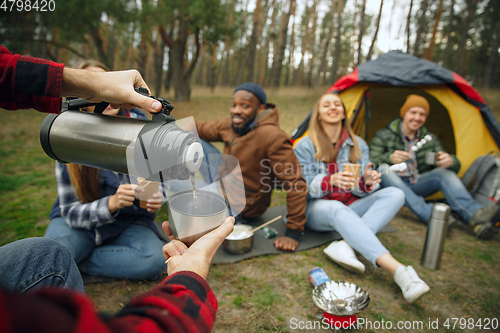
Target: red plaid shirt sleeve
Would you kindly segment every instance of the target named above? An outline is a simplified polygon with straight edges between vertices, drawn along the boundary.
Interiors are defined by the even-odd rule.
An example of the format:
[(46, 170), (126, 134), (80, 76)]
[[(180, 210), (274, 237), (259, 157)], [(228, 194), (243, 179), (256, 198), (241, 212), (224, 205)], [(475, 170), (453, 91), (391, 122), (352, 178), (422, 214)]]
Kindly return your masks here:
[(0, 107), (11, 110), (33, 108), (41, 112), (54, 113), (60, 113), (62, 100), (60, 94), (64, 65), (43, 59), (26, 56), (15, 55), (8, 51), (4, 46), (0, 46)]
[(215, 318), (218, 304), (214, 294), (204, 279), (195, 273), (184, 271), (172, 275), (148, 292), (134, 298), (117, 314), (113, 316), (100, 315), (95, 312), (93, 304), (82, 294), (65, 289), (48, 288), (25, 294), (12, 294), (0, 289), (0, 332), (18, 332), (22, 331), (46, 333), (73, 332), (115, 332), (119, 333), (146, 332), (150, 333), (165, 332), (211, 332)]

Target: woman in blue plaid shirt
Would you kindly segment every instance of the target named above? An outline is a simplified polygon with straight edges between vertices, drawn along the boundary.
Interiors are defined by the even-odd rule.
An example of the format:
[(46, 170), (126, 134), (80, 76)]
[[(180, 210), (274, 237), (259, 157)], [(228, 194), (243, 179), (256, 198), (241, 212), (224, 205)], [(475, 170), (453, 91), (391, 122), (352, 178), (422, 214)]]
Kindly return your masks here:
[[(134, 194), (136, 186), (132, 184), (130, 177), (124, 174), (75, 164), (65, 164), (56, 162), (56, 176), (58, 191), (58, 197), (50, 214), (51, 221), (44, 236), (57, 240), (68, 248), (81, 271), (91, 275), (133, 279), (156, 279), (165, 266), (162, 252), (163, 240), (154, 224), (156, 213), (165, 202), (166, 187), (160, 184), (159, 193), (154, 194), (152, 199), (148, 200), (147, 209), (142, 209)], [(105, 114), (147, 119), (146, 115), (138, 109), (127, 110), (108, 108), (103, 113)], [(108, 71), (104, 65), (94, 60), (82, 62), (79, 68), (97, 71)], [(83, 111), (94, 112), (90, 108)]]

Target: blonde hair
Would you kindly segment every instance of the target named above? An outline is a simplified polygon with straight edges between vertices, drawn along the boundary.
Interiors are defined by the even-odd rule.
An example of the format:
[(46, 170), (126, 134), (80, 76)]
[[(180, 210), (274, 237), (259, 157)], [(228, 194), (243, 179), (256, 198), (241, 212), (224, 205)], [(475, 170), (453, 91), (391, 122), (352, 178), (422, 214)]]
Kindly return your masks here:
[[(336, 158), (340, 147), (339, 145), (333, 146), (323, 127), (323, 126), (319, 117), (319, 112), (320, 102), (323, 97), (330, 94), (326, 94), (321, 96), (316, 103), (309, 121), (309, 135), (316, 149), (315, 159), (325, 162), (333, 162)], [(353, 141), (354, 145), (350, 150), (349, 159), (350, 163), (355, 163), (363, 156), (357, 139), (346, 116), (342, 121), (342, 129), (345, 129)], [(340, 98), (345, 113), (346, 111), (344, 104)], [(333, 94), (338, 96), (339, 98), (341, 97), (337, 94)]]

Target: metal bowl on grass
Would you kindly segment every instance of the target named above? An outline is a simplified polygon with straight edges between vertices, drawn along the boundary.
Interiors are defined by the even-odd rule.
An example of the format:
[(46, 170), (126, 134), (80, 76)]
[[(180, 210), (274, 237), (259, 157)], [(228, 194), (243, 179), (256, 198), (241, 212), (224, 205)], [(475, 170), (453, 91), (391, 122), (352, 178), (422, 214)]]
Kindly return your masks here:
[(253, 246), (253, 237), (252, 226), (248, 225), (240, 224), (236, 224), (232, 233), (226, 237), (223, 243), (223, 247), (226, 252), (233, 254), (240, 254), (245, 253), (251, 250)]
[(338, 316), (348, 316), (356, 314), (368, 306), (370, 299), (369, 294), (361, 288), (354, 284), (349, 282), (339, 281), (328, 281), (314, 288), (312, 296), (314, 302), (322, 311)]

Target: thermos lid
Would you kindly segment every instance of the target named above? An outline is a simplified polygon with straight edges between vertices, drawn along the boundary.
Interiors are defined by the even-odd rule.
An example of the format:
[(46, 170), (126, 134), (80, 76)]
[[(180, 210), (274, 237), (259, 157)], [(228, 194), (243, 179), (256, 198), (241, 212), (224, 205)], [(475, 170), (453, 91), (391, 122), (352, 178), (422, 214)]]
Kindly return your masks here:
[(448, 220), (450, 213), (450, 207), (446, 204), (441, 203), (437, 203), (433, 205), (433, 211), (432, 209), (431, 219), (437, 219)]

